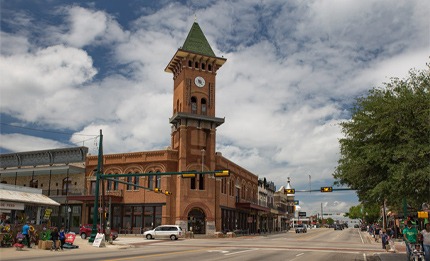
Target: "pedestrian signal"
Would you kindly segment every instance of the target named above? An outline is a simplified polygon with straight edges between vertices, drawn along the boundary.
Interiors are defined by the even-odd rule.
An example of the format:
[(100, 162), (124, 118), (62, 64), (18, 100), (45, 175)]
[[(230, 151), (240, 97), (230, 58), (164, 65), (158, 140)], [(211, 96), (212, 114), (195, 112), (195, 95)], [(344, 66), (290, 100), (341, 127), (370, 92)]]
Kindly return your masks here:
[(332, 192), (333, 190), (333, 188), (331, 187), (321, 187), (321, 192)]

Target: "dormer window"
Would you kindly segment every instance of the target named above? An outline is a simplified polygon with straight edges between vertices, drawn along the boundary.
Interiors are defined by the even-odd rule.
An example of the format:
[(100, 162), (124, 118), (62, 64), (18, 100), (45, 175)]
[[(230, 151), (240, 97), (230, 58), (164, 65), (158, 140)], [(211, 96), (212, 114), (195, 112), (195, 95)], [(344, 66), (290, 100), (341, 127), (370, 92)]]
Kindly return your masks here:
[(195, 62), (195, 68), (198, 69), (199, 67), (199, 63), (197, 62)]
[(202, 63), (201, 66), (202, 70), (205, 70), (205, 63)]
[(212, 71), (212, 67), (209, 63), (208, 68), (209, 69), (207, 70)]
[(192, 61), (190, 59), (188, 62), (188, 67), (192, 67)]

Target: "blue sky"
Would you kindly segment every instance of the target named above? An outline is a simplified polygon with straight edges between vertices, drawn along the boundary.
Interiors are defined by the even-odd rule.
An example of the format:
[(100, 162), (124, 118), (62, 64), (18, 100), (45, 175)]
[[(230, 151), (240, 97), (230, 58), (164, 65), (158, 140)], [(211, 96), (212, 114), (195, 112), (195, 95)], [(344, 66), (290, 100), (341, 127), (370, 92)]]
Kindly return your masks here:
[[(332, 174), (339, 158), (338, 139), (343, 137), (338, 123), (350, 119), (350, 111), (355, 99), (393, 77), (405, 78), (411, 68), (423, 69), (429, 60), (429, 24), (430, 2), (423, 0), (374, 0), (256, 1), (41, 1), (0, 0), (1, 6), (0, 93), (1, 123), (0, 152), (4, 153), (86, 145), (95, 155), (99, 129), (103, 129), (105, 154), (162, 149), (170, 145), (170, 128), (168, 120), (172, 115), (172, 76), (164, 72), (164, 68), (184, 41), (196, 17), (216, 55), (227, 57), (227, 62), (217, 73), (217, 117), (225, 117), (225, 123), (217, 129), (217, 151), (252, 172), (274, 182), (278, 188), (286, 183), (287, 177), (291, 177), (293, 187), (302, 190), (333, 184)], [(321, 203), (327, 212), (344, 212), (357, 203), (355, 193), (342, 191), (330, 193), (296, 193), (303, 211), (313, 214), (320, 211)]]

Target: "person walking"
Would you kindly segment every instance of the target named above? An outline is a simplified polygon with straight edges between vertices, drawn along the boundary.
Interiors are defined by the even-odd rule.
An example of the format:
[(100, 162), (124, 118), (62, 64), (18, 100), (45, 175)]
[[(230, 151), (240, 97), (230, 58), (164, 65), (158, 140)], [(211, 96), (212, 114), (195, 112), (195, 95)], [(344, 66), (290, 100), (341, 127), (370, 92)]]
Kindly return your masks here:
[(57, 248), (57, 242), (59, 239), (59, 233), (57, 227), (54, 227), (52, 232), (51, 233), (51, 240), (53, 241), (53, 245), (52, 246), (51, 251), (55, 249), (55, 251), (59, 250)]
[(411, 259), (410, 258), (411, 252), (410, 244), (416, 244), (414, 243), (418, 242), (418, 231), (416, 228), (412, 226), (412, 222), (409, 220), (407, 221), (407, 225), (403, 230), (403, 237), (405, 242), (407, 253), (407, 260)]
[(64, 250), (63, 246), (64, 247), (66, 237), (64, 227), (61, 227), (60, 232), (59, 230), (59, 234), (60, 246), (61, 250)]
[(25, 236), (28, 248), (31, 248), (30, 235), (30, 228), (29, 223), (31, 222), (27, 221), (25, 225), (23, 226), (21, 234)]
[(381, 232), (382, 234), (381, 235), (382, 249), (386, 250), (387, 252), (388, 250), (387, 245), (389, 244), (388, 242), (389, 238), (388, 234), (387, 234), (385, 229), (382, 229)]
[(430, 261), (430, 224), (428, 221), (425, 225), (425, 230), (424, 228), (421, 232), (421, 234), (423, 238), (423, 247), (425, 255), (425, 261)]

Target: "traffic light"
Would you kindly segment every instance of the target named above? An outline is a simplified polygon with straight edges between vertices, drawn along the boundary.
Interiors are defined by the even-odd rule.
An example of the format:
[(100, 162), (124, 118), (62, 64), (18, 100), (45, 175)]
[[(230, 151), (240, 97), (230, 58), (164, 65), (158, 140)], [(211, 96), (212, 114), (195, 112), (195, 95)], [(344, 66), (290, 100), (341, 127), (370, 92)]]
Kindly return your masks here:
[(191, 172), (185, 172), (181, 175), (183, 179), (184, 178), (195, 178), (196, 176), (196, 174)]
[(284, 194), (295, 194), (295, 189), (285, 189), (284, 192)]
[(333, 190), (333, 188), (331, 187), (321, 187), (321, 192), (332, 192)]
[(228, 170), (219, 170), (221, 171), (216, 171), (214, 174), (215, 177), (229, 177), (230, 175), (230, 171)]
[(172, 193), (166, 190), (164, 193), (166, 195), (171, 195)]
[(163, 191), (159, 188), (154, 188), (154, 192), (156, 193), (160, 193)]

